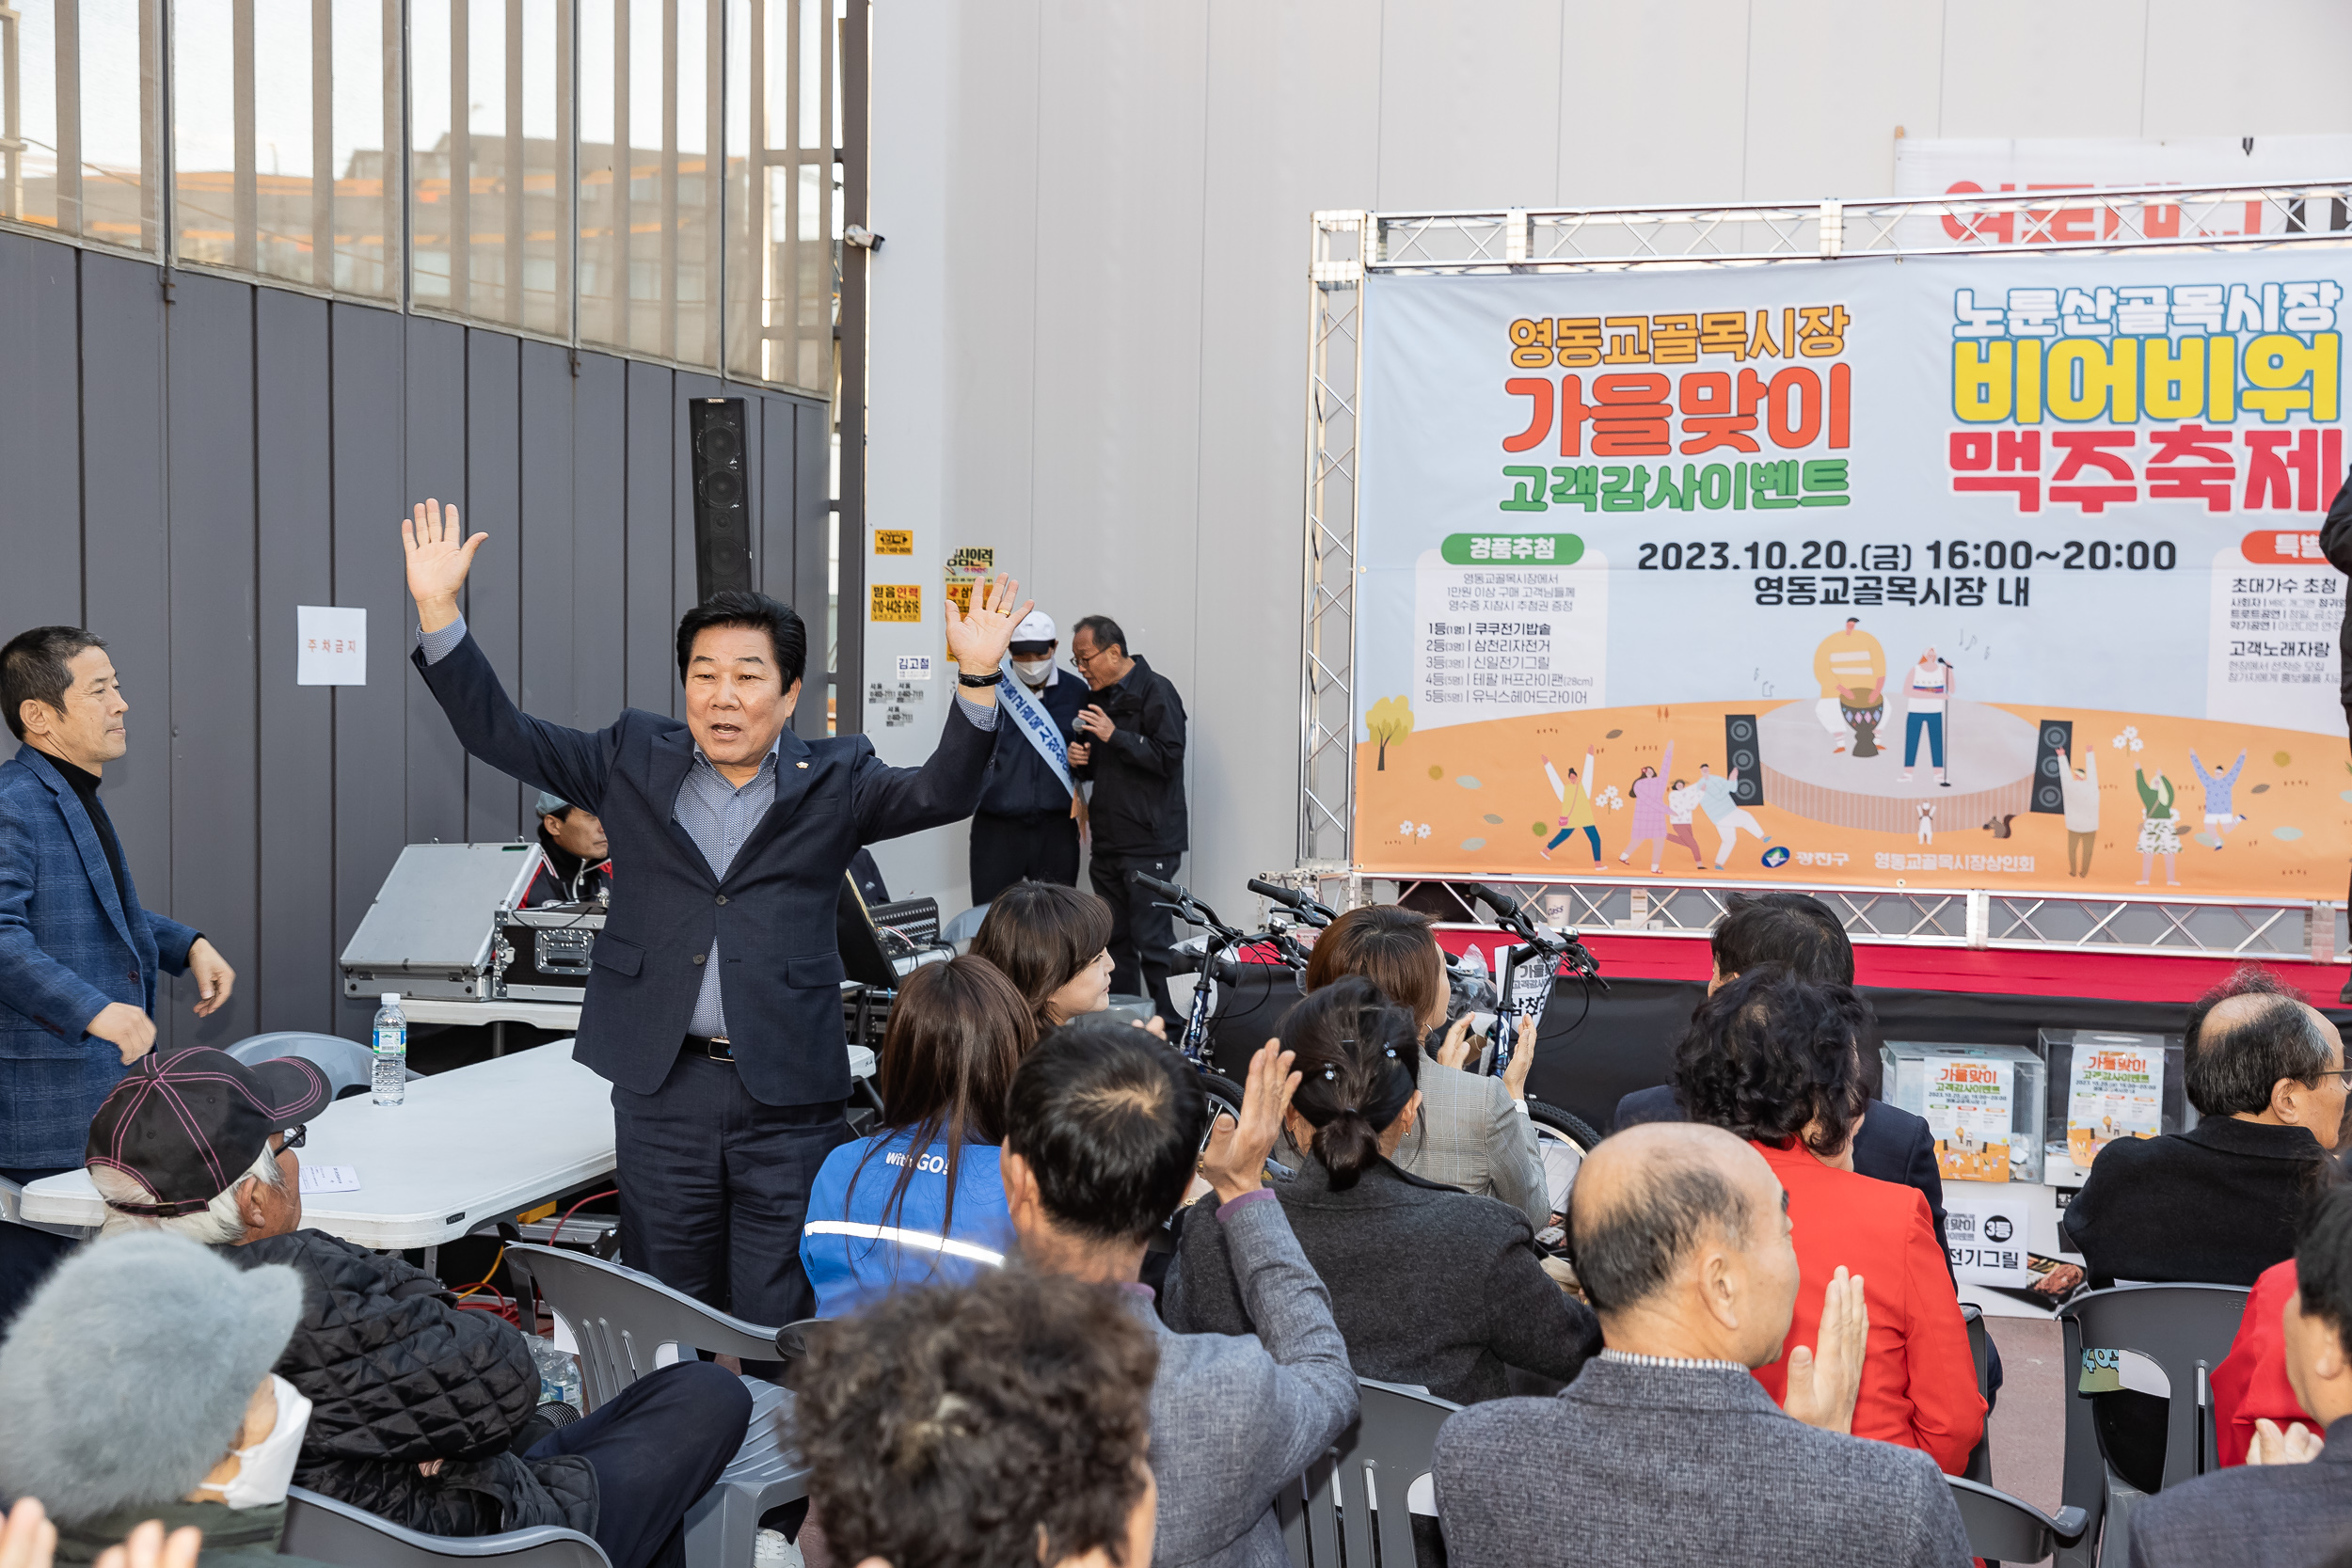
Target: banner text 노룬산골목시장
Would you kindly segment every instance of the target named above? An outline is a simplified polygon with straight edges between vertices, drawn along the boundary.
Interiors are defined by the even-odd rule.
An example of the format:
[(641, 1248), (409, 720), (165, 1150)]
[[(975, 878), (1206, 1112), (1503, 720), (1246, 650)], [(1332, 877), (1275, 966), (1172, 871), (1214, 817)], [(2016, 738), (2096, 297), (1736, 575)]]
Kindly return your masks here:
[(2352, 778), (2337, 687), (2345, 579), (2319, 554), (2320, 521), (2345, 475), (2342, 374), (2352, 256), (2288, 247), (2254, 254), (1943, 258), (1565, 276), (1377, 276), (1365, 282), (1358, 595), (1356, 861), (1368, 871), (1414, 876), (1654, 874), (1937, 888), (2330, 897), (2352, 843)]

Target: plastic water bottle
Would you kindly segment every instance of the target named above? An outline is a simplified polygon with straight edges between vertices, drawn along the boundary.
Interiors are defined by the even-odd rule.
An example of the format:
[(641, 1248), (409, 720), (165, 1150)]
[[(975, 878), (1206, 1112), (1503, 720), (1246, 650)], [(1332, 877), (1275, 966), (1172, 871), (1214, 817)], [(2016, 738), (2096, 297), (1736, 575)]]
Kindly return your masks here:
[(379, 1009), (374, 1017), (373, 1028), (373, 1102), (378, 1106), (398, 1106), (405, 1103), (406, 1025), (398, 992), (381, 993)]
[(574, 1357), (557, 1349), (547, 1339), (532, 1335), (530, 1338), (531, 1351), (541, 1379), (540, 1403), (562, 1402), (577, 1411), (581, 1409), (580, 1381), (578, 1364)]

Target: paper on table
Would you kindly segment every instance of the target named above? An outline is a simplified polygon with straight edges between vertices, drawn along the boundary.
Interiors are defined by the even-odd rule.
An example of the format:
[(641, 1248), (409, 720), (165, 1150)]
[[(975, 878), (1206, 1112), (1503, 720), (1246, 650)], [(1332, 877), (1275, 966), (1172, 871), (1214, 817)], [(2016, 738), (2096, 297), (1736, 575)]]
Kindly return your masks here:
[(299, 1192), (302, 1196), (359, 1191), (361, 1185), (355, 1167), (339, 1165), (316, 1165), (305, 1164), (300, 1167)]

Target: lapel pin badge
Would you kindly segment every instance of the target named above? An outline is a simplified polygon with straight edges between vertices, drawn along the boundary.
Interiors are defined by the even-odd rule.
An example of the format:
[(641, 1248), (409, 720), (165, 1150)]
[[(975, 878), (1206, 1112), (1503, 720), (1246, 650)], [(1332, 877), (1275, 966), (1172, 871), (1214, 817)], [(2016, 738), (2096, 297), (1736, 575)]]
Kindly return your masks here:
[(808, 768), (809, 764), (805, 761), (796, 762), (796, 768), (803, 769)]

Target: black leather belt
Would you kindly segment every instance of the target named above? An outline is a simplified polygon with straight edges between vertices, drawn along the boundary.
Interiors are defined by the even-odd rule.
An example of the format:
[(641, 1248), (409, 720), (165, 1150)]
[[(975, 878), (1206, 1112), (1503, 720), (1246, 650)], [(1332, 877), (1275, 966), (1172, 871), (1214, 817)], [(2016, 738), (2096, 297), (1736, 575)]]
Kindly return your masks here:
[(683, 1037), (683, 1049), (689, 1053), (706, 1056), (715, 1061), (731, 1064), (735, 1061), (730, 1040), (688, 1035)]

